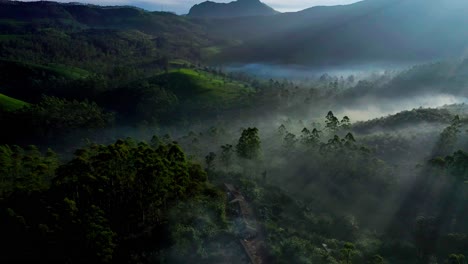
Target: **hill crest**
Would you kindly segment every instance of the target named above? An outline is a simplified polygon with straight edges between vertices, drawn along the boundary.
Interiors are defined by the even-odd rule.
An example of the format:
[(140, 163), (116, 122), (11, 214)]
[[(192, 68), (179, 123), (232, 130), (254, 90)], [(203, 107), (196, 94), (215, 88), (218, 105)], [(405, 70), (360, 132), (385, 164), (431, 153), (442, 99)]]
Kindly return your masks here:
[(228, 3), (218, 3), (211, 1), (206, 1), (199, 4), (194, 5), (190, 10), (188, 16), (193, 17), (220, 18), (244, 17), (247, 16), (268, 16), (280, 13), (269, 6), (263, 3), (259, 0), (239, 0)]

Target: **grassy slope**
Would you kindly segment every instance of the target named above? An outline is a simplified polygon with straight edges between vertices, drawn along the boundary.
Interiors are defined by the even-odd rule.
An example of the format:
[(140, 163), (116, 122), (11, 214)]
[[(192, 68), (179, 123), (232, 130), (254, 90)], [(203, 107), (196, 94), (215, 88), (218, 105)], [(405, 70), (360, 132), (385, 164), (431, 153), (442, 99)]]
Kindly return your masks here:
[(176, 70), (173, 70), (168, 73), (157, 76), (153, 81), (159, 82), (163, 78), (169, 82), (169, 89), (176, 94), (178, 98), (186, 102), (200, 106), (210, 108), (228, 108), (239, 102), (254, 91), (253, 89), (244, 83), (231, 80), (227, 78), (204, 71), (184, 68)]
[(90, 76), (90, 72), (87, 71), (83, 69), (74, 67), (56, 64), (51, 64), (47, 66), (42, 66), (36, 65), (36, 67), (40, 67), (44, 69), (54, 73), (58, 75), (63, 76), (70, 79), (76, 79), (85, 78), (89, 76)]
[(0, 94), (0, 110), (8, 111), (12, 111), (17, 110), (23, 107), (29, 105), (26, 102), (9, 97), (3, 94)]
[(41, 65), (16, 61), (0, 59), (0, 92), (21, 100), (33, 103), (39, 101), (43, 94), (62, 96), (73, 93), (78, 95), (80, 91), (74, 90), (68, 85), (77, 80), (85, 79), (90, 76), (90, 72), (74, 67), (56, 64)]
[(88, 77), (91, 74), (87, 71), (79, 68), (57, 64), (52, 64), (45, 66), (46, 65), (41, 65), (30, 63), (8, 60), (0, 59), (0, 65), (4, 67), (17, 70), (18, 68), (25, 72), (32, 73), (40, 73), (41, 75), (45, 74), (50, 75), (60, 76), (64, 77), (68, 79), (76, 79)]

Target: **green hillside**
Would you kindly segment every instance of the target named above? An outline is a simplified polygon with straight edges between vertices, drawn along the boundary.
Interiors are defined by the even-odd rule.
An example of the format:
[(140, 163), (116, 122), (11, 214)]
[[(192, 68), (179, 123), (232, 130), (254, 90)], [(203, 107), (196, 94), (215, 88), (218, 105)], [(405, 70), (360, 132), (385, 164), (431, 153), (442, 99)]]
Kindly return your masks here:
[(96, 102), (101, 105), (117, 113), (123, 122), (134, 122), (145, 121), (151, 123), (172, 123), (184, 120), (195, 120), (202, 117), (207, 118), (213, 117), (226, 110), (230, 110), (238, 107), (251, 105), (255, 90), (249, 83), (236, 80), (225, 74), (208, 68), (197, 68), (182, 61), (173, 61), (170, 65), (178, 65), (179, 69), (175, 67), (167, 71), (155, 74), (151, 77), (134, 80), (115, 89), (109, 89), (98, 95)]
[(66, 5), (52, 2), (38, 2), (28, 3), (8, 1), (0, 3), (0, 58), (33, 62), (41, 64), (48, 63), (57, 63), (71, 65), (99, 72), (110, 72), (116, 66), (130, 65), (134, 67), (140, 63), (154, 63), (164, 57), (171, 59), (188, 59), (195, 62), (202, 58), (203, 49), (210, 46), (223, 45), (225, 41), (215, 35), (208, 35), (205, 30), (205, 24), (200, 21), (194, 21), (186, 17), (164, 12), (151, 12), (131, 7), (107, 7), (73, 4)]
[(0, 65), (2, 69), (10, 74), (14, 72), (19, 72), (15, 74), (42, 75), (52, 75), (57, 77), (61, 76), (65, 78), (71, 79), (75, 79), (86, 78), (91, 74), (87, 71), (79, 68), (63, 65), (58, 64), (42, 65), (31, 63), (21, 62), (17, 61), (5, 60), (0, 59)]
[(161, 74), (150, 79), (150, 82), (164, 87), (175, 94), (180, 100), (193, 106), (197, 106), (201, 108), (229, 108), (235, 104), (237, 105), (255, 91), (247, 84), (239, 81), (233, 80), (225, 76), (202, 70), (195, 69), (181, 68), (182, 69), (172, 70), (167, 73)]
[(54, 95), (68, 97), (73, 94), (79, 94), (79, 81), (83, 81), (92, 75), (88, 71), (75, 67), (58, 64), (38, 65), (38, 64), (8, 60), (0, 60), (0, 81), (2, 85), (0, 92), (10, 95), (16, 98), (30, 102), (38, 102), (43, 94)]
[(28, 105), (26, 102), (9, 97), (3, 94), (0, 94), (0, 110), (7, 111), (13, 111), (21, 108)]

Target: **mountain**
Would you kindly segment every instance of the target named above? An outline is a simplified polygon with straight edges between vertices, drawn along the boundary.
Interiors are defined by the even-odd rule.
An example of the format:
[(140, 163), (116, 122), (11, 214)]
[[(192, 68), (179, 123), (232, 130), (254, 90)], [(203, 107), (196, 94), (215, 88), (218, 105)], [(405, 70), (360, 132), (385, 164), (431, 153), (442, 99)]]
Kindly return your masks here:
[(44, 1), (36, 2), (26, 2), (9, 1), (0, 3), (0, 59), (28, 62), (41, 65), (52, 63), (70, 65), (95, 72), (112, 72), (113, 67), (150, 68), (156, 64), (163, 65), (165, 61), (173, 59), (183, 59), (191, 61), (199, 61), (201, 57), (201, 49), (207, 46), (222, 45), (223, 40), (214, 42), (206, 33), (203, 25), (187, 17), (165, 12), (151, 12), (132, 7), (107, 7), (79, 4), (65, 4)]
[[(257, 10), (269, 10), (269, 14), (277, 13), (257, 0), (241, 0), (227, 4), (207, 2), (194, 6), (188, 17), (162, 12), (151, 12), (129, 7), (105, 7), (77, 4), (60, 4), (46, 1), (36, 2), (0, 2), (0, 57), (15, 60), (29, 59), (30, 51), (51, 50), (62, 53), (54, 57), (66, 57), (67, 61), (52, 61), (47, 53), (41, 58), (35, 53), (35, 63), (49, 62), (67, 64), (72, 59), (76, 67), (90, 69), (81, 63), (83, 55), (75, 51), (76, 47), (87, 47), (90, 43), (94, 48), (84, 50), (96, 65), (95, 69), (102, 68), (94, 53), (100, 51), (125, 54), (125, 60), (120, 55), (114, 65), (120, 65), (129, 61), (150, 63), (164, 57), (216, 64), (248, 63), (289, 64), (320, 66), (390, 62), (395, 63), (409, 63), (448, 58), (459, 58), (465, 56), (468, 45), (468, 33), (461, 25), (468, 25), (468, 0), (366, 0), (350, 5), (311, 8), (297, 12), (269, 15), (246, 16)], [(236, 14), (245, 16), (233, 18)]]
[(468, 31), (459, 26), (468, 24), (468, 1), (462, 0), (366, 0), (350, 5), (311, 8), (298, 12), (280, 14), (272, 17), (265, 16), (261, 17), (235, 18), (220, 20), (210, 24), (208, 29), (212, 34), (241, 40), (242, 44), (222, 50), (215, 62), (264, 63), (322, 65), (341, 65), (347, 63), (352, 63), (420, 61), (463, 56), (468, 45)]
[(217, 3), (210, 1), (206, 1), (202, 3), (196, 5), (191, 8), (189, 12), (188, 16), (193, 17), (220, 18), (240, 17), (253, 16), (265, 16), (274, 15), (278, 13), (274, 9), (263, 3), (258, 0), (238, 0), (228, 3)]

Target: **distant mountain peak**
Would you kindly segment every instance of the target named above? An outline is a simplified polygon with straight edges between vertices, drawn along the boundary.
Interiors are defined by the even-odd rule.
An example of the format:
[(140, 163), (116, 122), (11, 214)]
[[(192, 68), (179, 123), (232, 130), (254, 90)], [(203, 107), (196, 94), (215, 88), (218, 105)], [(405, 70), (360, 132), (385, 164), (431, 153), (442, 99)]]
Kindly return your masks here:
[(272, 15), (280, 13), (259, 0), (238, 0), (228, 3), (218, 3), (211, 1), (207, 1), (193, 6), (190, 10), (188, 16), (195, 17), (220, 18), (238, 17), (251, 16), (263, 16)]
[(241, 2), (246, 3), (263, 3), (259, 0), (237, 0), (237, 2), (240, 2), (243, 3)]

